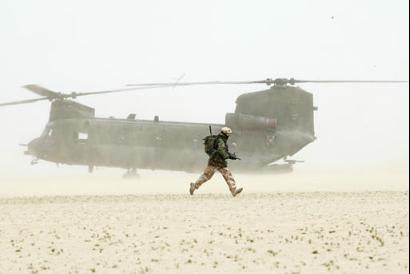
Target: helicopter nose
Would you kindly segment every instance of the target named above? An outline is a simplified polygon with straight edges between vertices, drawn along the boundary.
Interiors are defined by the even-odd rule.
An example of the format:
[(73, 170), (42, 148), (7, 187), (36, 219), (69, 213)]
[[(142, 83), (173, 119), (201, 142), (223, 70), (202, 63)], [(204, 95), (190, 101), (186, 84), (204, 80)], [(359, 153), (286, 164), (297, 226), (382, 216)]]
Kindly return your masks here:
[(27, 151), (25, 151), (26, 156), (27, 155), (31, 155), (36, 156), (40, 148), (40, 144), (41, 142), (40, 138), (37, 138), (33, 140), (27, 145)]

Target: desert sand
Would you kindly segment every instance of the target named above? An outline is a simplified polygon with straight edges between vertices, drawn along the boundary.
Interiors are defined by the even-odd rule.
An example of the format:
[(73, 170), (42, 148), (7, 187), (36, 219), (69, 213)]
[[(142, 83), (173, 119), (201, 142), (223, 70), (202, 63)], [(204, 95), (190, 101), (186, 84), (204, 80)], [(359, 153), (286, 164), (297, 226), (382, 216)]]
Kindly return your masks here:
[(321, 192), (299, 193), (246, 193), (234, 199), (227, 194), (199, 194), (192, 197), (185, 194), (73, 196), (24, 197), (0, 197), (0, 273), (408, 273), (409, 239), (409, 192), (364, 192), (353, 193)]

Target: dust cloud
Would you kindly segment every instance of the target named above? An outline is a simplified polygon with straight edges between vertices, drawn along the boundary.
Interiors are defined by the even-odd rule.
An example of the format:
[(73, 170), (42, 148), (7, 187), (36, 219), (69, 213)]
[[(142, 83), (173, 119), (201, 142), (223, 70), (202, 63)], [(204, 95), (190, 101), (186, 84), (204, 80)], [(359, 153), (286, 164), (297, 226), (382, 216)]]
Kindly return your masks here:
[[(83, 195), (159, 194), (188, 194), (189, 183), (195, 181), (200, 174), (194, 173), (140, 170), (138, 178), (123, 179), (120, 169), (97, 169), (94, 174), (88, 174), (84, 171), (82, 175), (74, 175), (67, 171), (60, 175), (55, 173), (49, 177), (42, 174), (27, 177), (23, 175), (6, 177), (0, 182), (1, 188), (0, 197), (25, 196)], [(292, 173), (280, 174), (240, 174), (233, 172), (238, 185), (245, 188), (244, 194), (249, 193), (288, 192), (314, 192), (327, 191), (352, 192), (375, 191), (408, 191), (408, 167), (398, 165), (390, 168), (383, 167), (379, 170), (353, 169), (346, 170), (333, 168), (318, 171), (307, 166), (296, 166)], [(216, 173), (212, 179), (201, 187), (198, 193), (229, 193), (228, 188), (221, 175)]]

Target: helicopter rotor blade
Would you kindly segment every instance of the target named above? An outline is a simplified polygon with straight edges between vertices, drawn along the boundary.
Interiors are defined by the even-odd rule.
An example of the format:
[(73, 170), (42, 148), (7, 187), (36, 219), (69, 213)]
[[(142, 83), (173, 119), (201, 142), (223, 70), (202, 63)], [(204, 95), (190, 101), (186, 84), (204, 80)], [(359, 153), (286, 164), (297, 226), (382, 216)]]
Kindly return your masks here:
[(142, 87), (153, 86), (168, 87), (181, 86), (202, 85), (232, 85), (253, 84), (266, 84), (268, 80), (259, 80), (255, 81), (215, 81), (195, 82), (172, 82), (152, 83), (147, 83), (131, 84), (127, 84), (127, 86)]
[(408, 83), (408, 81), (386, 80), (299, 80), (292, 78), (289, 79), (285, 78), (279, 78), (273, 79), (269, 78), (264, 80), (244, 81), (218, 81), (196, 82), (188, 82), (172, 83), (168, 82), (160, 83), (147, 83), (133, 84), (129, 84), (126, 86), (141, 87), (157, 86), (164, 87), (182, 86), (203, 85), (238, 85), (257, 84), (276, 85), (281, 86), (290, 85), (294, 85), (298, 83)]
[(23, 86), (26, 89), (40, 96), (45, 97), (55, 98), (59, 97), (59, 95), (61, 94), (43, 87), (35, 84), (31, 84)]
[(294, 80), (295, 83), (408, 83), (408, 81), (398, 80)]
[(103, 94), (116, 93), (130, 91), (138, 90), (155, 89), (171, 87), (180, 86), (203, 85), (220, 85), (243, 84), (266, 84), (266, 80), (262, 80), (260, 81), (220, 81), (198, 82), (172, 83), (173, 82), (155, 83), (146, 83), (131, 85), (127, 85), (129, 88), (118, 89), (101, 91), (81, 93), (74, 92), (70, 94), (62, 94), (62, 97), (67, 98), (75, 98), (81, 96), (96, 95)]
[(58, 99), (67, 99), (71, 98), (74, 99), (78, 97), (83, 96), (107, 94), (124, 92), (137, 90), (154, 89), (171, 87), (182, 86), (207, 85), (237, 85), (260, 84), (284, 86), (288, 84), (293, 85), (297, 83), (307, 83), (311, 82), (320, 83), (372, 83), (376, 82), (379, 83), (402, 83), (406, 81), (384, 81), (342, 80), (332, 80), (328, 81), (316, 80), (296, 80), (293, 78), (288, 79), (284, 78), (273, 79), (269, 78), (264, 80), (244, 81), (216, 81), (194, 82), (183, 82), (177, 83), (173, 82), (151, 83), (132, 84), (126, 85), (130, 87), (128, 88), (116, 89), (91, 92), (86, 92), (80, 93), (76, 92), (68, 93), (59, 93), (34, 84), (23, 86), (27, 89), (41, 96), (46, 96), (49, 100)]
[(26, 104), (35, 102), (39, 101), (48, 100), (50, 99), (47, 97), (41, 97), (43, 98), (32, 99), (17, 101), (12, 102), (0, 103), (0, 107), (7, 106), (15, 105)]
[(133, 87), (127, 88), (118, 89), (108, 90), (98, 91), (94, 92), (90, 92), (78, 93), (74, 92), (70, 94), (63, 94), (62, 96), (65, 98), (74, 98), (82, 96), (95, 95), (108, 94), (113, 93), (117, 93), (131, 91), (137, 90), (156, 89), (166, 87), (170, 85), (146, 85), (144, 86)]
[(104, 94), (116, 93), (129, 91), (161, 88), (165, 86), (151, 86), (137, 87), (117, 89), (100, 91), (92, 92), (79, 93), (75, 92), (69, 93), (58, 93), (44, 88), (36, 85), (27, 85), (22, 87), (30, 90), (39, 95), (43, 94), (47, 96), (35, 99), (31, 99), (11, 102), (0, 103), (0, 107), (7, 106), (32, 103), (39, 101), (47, 100), (51, 101), (55, 99), (67, 99), (71, 98), (74, 99), (81, 96), (95, 95)]
[(0, 103), (0, 107), (13, 105), (26, 104), (44, 100), (65, 99), (73, 98), (74, 99), (81, 96), (95, 95), (117, 93), (138, 90), (154, 89), (170, 87), (183, 86), (206, 85), (238, 85), (261, 84), (282, 86), (289, 85), (294, 85), (298, 83), (408, 83), (408, 81), (398, 80), (299, 80), (292, 78), (289, 79), (285, 78), (279, 78), (273, 79), (269, 78), (264, 80), (244, 81), (216, 81), (194, 82), (176, 82), (150, 83), (128, 84), (129, 88), (118, 89), (79, 93), (75, 92), (69, 93), (62, 93), (56, 92), (35, 84), (24, 85), (23, 87), (42, 97), (40, 98), (9, 102), (4, 103)]

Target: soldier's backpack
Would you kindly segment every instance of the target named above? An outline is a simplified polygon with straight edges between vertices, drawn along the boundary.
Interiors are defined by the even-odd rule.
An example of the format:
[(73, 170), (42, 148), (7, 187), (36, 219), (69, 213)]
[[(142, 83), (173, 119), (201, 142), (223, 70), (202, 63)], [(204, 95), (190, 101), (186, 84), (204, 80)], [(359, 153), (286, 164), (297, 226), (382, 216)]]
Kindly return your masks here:
[(204, 141), (204, 150), (207, 155), (211, 156), (217, 149), (217, 142), (218, 136), (216, 135), (209, 135), (203, 139)]

